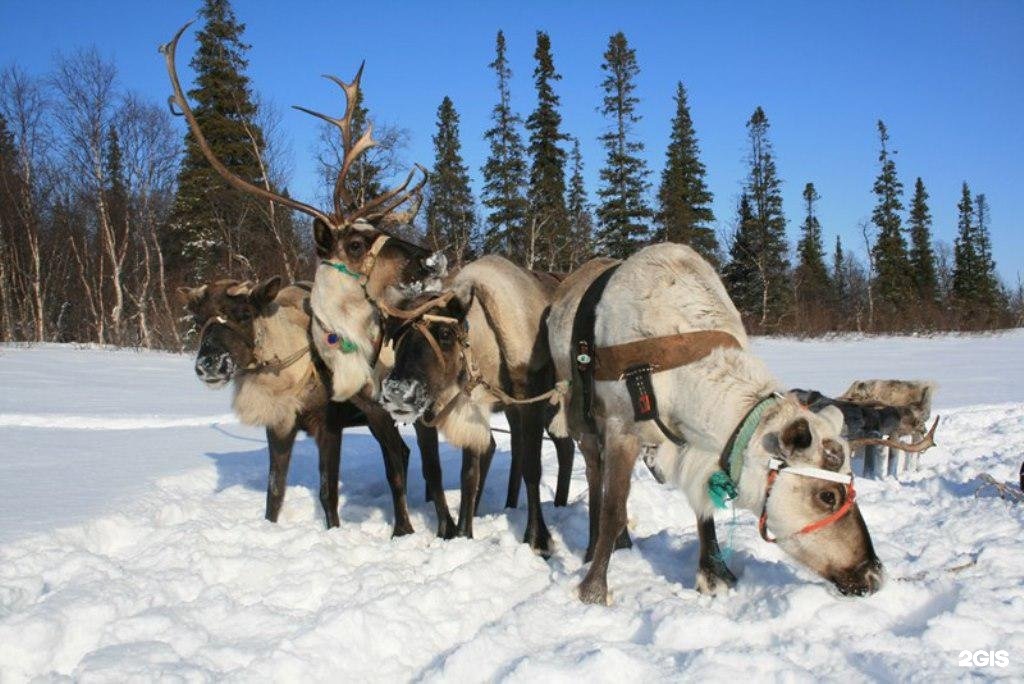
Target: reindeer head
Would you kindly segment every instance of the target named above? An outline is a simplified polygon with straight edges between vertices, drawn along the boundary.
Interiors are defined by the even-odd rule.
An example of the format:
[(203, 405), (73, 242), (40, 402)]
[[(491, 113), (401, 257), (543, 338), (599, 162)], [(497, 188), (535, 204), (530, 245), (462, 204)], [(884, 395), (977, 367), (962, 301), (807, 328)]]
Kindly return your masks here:
[(473, 297), (471, 289), (460, 293), (450, 290), (439, 295), (425, 294), (414, 297), (402, 304), (403, 310), (390, 309), (386, 329), (387, 335), (394, 340), (395, 363), (381, 387), (381, 402), (397, 421), (411, 422), (423, 416), (428, 422), (438, 421), (442, 412), (464, 391), (472, 391), (468, 384), (472, 382), (467, 354), (468, 340), (467, 316)]
[[(874, 551), (869, 533), (854, 498), (849, 445), (842, 436), (843, 418), (840, 409), (829, 406), (816, 413), (809, 410), (790, 393), (767, 411), (751, 442), (751, 454), (759, 452), (769, 468), (761, 521), (762, 535), (769, 540), (768, 530), (775, 535), (775, 540), (784, 551), (832, 583), (844, 594), (864, 595), (877, 591), (883, 581), (883, 568)], [(748, 476), (745, 468), (742, 487), (757, 489), (762, 473)]]
[[(364, 202), (357, 202), (344, 182), (355, 161), (374, 144), (371, 125), (354, 141), (351, 121), (358, 99), (362, 65), (351, 83), (346, 83), (333, 76), (325, 76), (342, 88), (346, 99), (346, 113), (338, 119), (301, 107), (295, 107), (337, 127), (342, 137), (344, 156), (334, 187), (332, 210), (324, 211), (272, 190), (269, 184), (256, 185), (235, 175), (214, 154), (203, 134), (182, 90), (176, 71), (175, 54), (178, 41), (191, 22), (181, 28), (170, 42), (161, 47), (173, 91), (170, 101), (173, 111), (185, 117), (197, 145), (211, 165), (232, 187), (301, 212), (313, 218), (316, 249), (321, 262), (316, 274), (311, 302), (315, 314), (313, 329), (317, 349), (335, 376), (334, 399), (345, 400), (369, 379), (367, 371), (373, 360), (364, 359), (354, 368), (345, 355), (351, 347), (330, 345), (327, 340), (347, 336), (363, 356), (371, 356), (378, 330), (376, 320), (344, 320), (354, 307), (378, 299), (389, 286), (407, 286), (421, 290), (436, 286), (447, 270), (444, 256), (395, 237), (383, 227), (386, 221), (395, 222), (397, 209), (408, 202), (412, 208), (399, 218), (410, 223), (419, 206), (427, 176), (425, 169), (417, 164), (400, 186)], [(417, 170), (422, 174), (421, 181), (409, 188)]]
[(179, 295), (193, 319), (195, 327), (202, 332), (194, 370), (201, 381), (213, 388), (220, 388), (229, 382), (239, 370), (249, 368), (256, 364), (259, 344), (256, 333), (255, 319), (267, 314), (281, 287), (281, 277), (273, 277), (254, 286), (249, 282), (222, 280), (192, 288), (184, 287), (179, 289)]

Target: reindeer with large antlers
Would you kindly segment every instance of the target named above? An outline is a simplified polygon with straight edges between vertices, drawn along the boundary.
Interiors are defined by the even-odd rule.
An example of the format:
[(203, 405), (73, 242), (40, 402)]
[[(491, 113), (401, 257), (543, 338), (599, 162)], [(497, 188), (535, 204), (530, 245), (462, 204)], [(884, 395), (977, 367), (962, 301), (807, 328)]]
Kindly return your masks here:
[[(330, 396), (336, 402), (347, 401), (358, 394), (372, 400), (378, 383), (379, 368), (388, 366), (391, 359), (381, 359), (381, 320), (375, 301), (390, 286), (413, 292), (437, 287), (446, 271), (446, 259), (440, 255), (394, 236), (382, 228), (382, 222), (411, 200), (413, 208), (406, 217), (414, 216), (427, 175), (422, 167), (416, 166), (401, 185), (357, 207), (344, 182), (354, 162), (374, 144), (371, 127), (353, 141), (351, 121), (357, 100), (362, 66), (351, 83), (327, 76), (341, 87), (346, 97), (346, 113), (338, 119), (303, 108), (297, 108), (337, 126), (341, 133), (345, 154), (334, 188), (332, 210), (327, 212), (234, 175), (213, 152), (184, 94), (176, 71), (175, 56), (177, 45), (190, 21), (161, 49), (173, 90), (169, 101), (174, 112), (185, 117), (196, 143), (212, 167), (234, 188), (306, 214), (313, 219), (317, 256), (321, 258), (311, 295), (312, 320), (311, 333), (314, 346), (331, 373)], [(444, 498), (435, 430), (418, 425), (417, 430), (429, 493), (438, 512), (438, 536), (452, 537), (456, 529)], [(424, 177), (413, 187), (409, 187), (418, 169)]]

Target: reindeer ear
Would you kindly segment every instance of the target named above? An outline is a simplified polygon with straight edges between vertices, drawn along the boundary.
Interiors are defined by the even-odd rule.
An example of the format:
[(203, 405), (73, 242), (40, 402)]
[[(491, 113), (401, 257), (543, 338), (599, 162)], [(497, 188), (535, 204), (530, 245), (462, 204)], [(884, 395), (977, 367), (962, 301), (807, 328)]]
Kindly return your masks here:
[(452, 289), (454, 296), (449, 302), (448, 309), (457, 318), (461, 320), (468, 314), (475, 296), (475, 289), (472, 283), (465, 282), (455, 283)]
[(282, 286), (282, 278), (279, 276), (275, 276), (261, 282), (253, 288), (249, 295), (249, 301), (257, 310), (261, 310), (274, 301)]
[(202, 286), (193, 288), (187, 287), (179, 287), (177, 290), (177, 297), (182, 306), (191, 309), (196, 305), (203, 300), (207, 293), (207, 284)]
[(806, 419), (801, 417), (790, 422), (783, 430), (779, 438), (781, 447), (786, 455), (790, 455), (797, 451), (805, 449), (811, 446), (813, 439), (809, 423)]
[(314, 220), (313, 229), (317, 256), (322, 259), (327, 259), (332, 255), (335, 242), (334, 230), (320, 219), (318, 218)]

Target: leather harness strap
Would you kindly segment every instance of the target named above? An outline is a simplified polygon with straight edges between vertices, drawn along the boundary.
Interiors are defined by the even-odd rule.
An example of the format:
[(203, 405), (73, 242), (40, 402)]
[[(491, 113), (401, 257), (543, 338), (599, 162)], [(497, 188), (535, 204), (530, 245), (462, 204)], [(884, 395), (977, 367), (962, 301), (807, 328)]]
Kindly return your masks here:
[(641, 364), (650, 364), (652, 372), (671, 369), (696, 362), (706, 357), (719, 348), (741, 349), (739, 341), (730, 333), (719, 330), (698, 330), (676, 334), (638, 340), (616, 345), (597, 348), (594, 352), (594, 379), (601, 381), (618, 380), (631, 368)]
[(594, 386), (594, 328), (596, 317), (596, 308), (611, 277), (621, 264), (613, 264), (599, 275), (588, 287), (584, 293), (577, 308), (573, 321), (571, 343), (574, 357), (572, 386), (574, 390), (571, 395), (570, 408), (570, 415), (586, 426), (591, 433), (597, 433), (597, 426), (592, 414)]

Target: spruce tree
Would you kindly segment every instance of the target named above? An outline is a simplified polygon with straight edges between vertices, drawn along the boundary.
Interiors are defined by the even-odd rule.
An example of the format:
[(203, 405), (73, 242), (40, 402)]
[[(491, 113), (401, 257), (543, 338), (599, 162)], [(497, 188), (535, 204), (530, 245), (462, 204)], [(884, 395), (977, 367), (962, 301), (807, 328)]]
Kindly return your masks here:
[(741, 204), (737, 236), (730, 252), (730, 261), (724, 272), (726, 284), (741, 313), (756, 319), (762, 327), (775, 323), (788, 308), (790, 297), (788, 282), (788, 247), (785, 234), (786, 222), (782, 207), (781, 182), (777, 176), (773, 147), (768, 137), (769, 122), (762, 108), (758, 106), (747, 123), (750, 151), (747, 157), (750, 167)]
[(848, 286), (847, 279), (845, 275), (845, 258), (842, 246), (841, 237), (837, 234), (833, 258), (832, 273), (832, 281), (834, 290), (833, 299), (835, 301), (837, 310), (841, 313), (846, 311), (846, 301), (848, 294)]
[(655, 240), (688, 244), (713, 263), (718, 262), (718, 243), (712, 225), (715, 219), (711, 205), (713, 197), (705, 182), (705, 167), (699, 158), (699, 148), (689, 109), (686, 90), (682, 83), (678, 81), (675, 98), (676, 112), (671, 124), (670, 142), (666, 154), (666, 160), (658, 193), (659, 208), (655, 218), (657, 226)]
[(463, 161), (459, 136), (459, 117), (450, 98), (446, 95), (438, 108), (437, 121), (437, 131), (433, 138), (435, 157), (426, 204), (427, 239), (433, 249), (443, 249), (453, 266), (457, 267), (462, 264), (467, 255), (474, 232), (475, 223), (474, 204), (470, 187), (468, 170)]
[(106, 148), (104, 152), (105, 179), (106, 183), (105, 192), (105, 199), (115, 232), (120, 233), (124, 230), (127, 224), (128, 198), (123, 160), (123, 153), (116, 127), (111, 124), (108, 128)]
[[(247, 64), (245, 56), (249, 46), (242, 41), (244, 25), (238, 21), (228, 0), (204, 0), (200, 15), (206, 24), (197, 32), (198, 50), (190, 63), (196, 74), (195, 87), (188, 92), (197, 121), (215, 155), (237, 176), (255, 184), (262, 184), (263, 178), (253, 146), (253, 137), (260, 154), (265, 147), (262, 132), (255, 123), (257, 112), (245, 71)], [(221, 262), (224, 246), (219, 240), (228, 231), (244, 241), (256, 240), (267, 232), (263, 211), (256, 209), (257, 201), (230, 187), (207, 162), (190, 131), (185, 134), (185, 154), (179, 170), (177, 189), (165, 252), (172, 267), (182, 268), (192, 279), (203, 280), (226, 273), (233, 265)], [(244, 245), (234, 245), (235, 250), (246, 251)]]
[(880, 171), (872, 189), (878, 200), (872, 214), (872, 221), (878, 229), (877, 239), (872, 251), (875, 267), (874, 287), (876, 307), (890, 316), (896, 316), (905, 311), (912, 302), (914, 283), (900, 216), (903, 206), (902, 201), (903, 185), (898, 179), (895, 165), (888, 147), (889, 138), (885, 124), (880, 119), (877, 124), (880, 141), (879, 163)]
[(762, 301), (762, 280), (755, 257), (760, 253), (759, 238), (755, 223), (753, 208), (748, 194), (745, 190), (741, 195), (737, 208), (737, 215), (734, 236), (729, 252), (729, 260), (724, 270), (724, 280), (732, 300), (740, 312), (747, 315), (757, 311)]
[(972, 200), (970, 189), (965, 181), (962, 187), (961, 199), (958, 205), (958, 231), (954, 251), (953, 294), (963, 320), (972, 327), (994, 323), (1002, 311), (1002, 295), (991, 253), (991, 246), (988, 225), (988, 205), (984, 194), (980, 194)]
[(967, 308), (977, 300), (979, 288), (978, 283), (979, 263), (974, 234), (974, 208), (969, 186), (965, 181), (962, 186), (961, 199), (957, 206), (958, 214), (958, 230), (954, 250), (953, 294), (961, 307)]
[(522, 140), (518, 128), (522, 122), (512, 109), (509, 83), (512, 73), (506, 57), (506, 44), (503, 32), (499, 30), (496, 39), (496, 58), (488, 65), (496, 72), (498, 88), (498, 100), (492, 111), (492, 127), (484, 134), (489, 146), (489, 156), (482, 169), (483, 180), (482, 203), (489, 210), (484, 238), (484, 252), (504, 254), (521, 262), (523, 251), (523, 235), (527, 205), (524, 193), (527, 170)]
[(803, 305), (812, 304), (819, 307), (825, 304), (833, 295), (833, 285), (824, 262), (824, 251), (820, 224), (816, 212), (815, 204), (820, 198), (812, 182), (807, 182), (802, 195), (805, 203), (806, 216), (801, 228), (801, 236), (797, 245), (798, 263), (795, 274), (797, 294)]
[(939, 291), (931, 232), (932, 219), (927, 202), (929, 197), (922, 180), (919, 176), (916, 180), (908, 221), (911, 243), (909, 258), (917, 293), (922, 302), (933, 302), (937, 301)]
[(602, 83), (604, 94), (601, 111), (611, 123), (610, 130), (599, 137), (606, 150), (606, 163), (599, 173), (604, 185), (597, 191), (601, 201), (597, 211), (599, 226), (597, 237), (598, 250), (604, 255), (616, 258), (626, 258), (646, 241), (651, 211), (646, 201), (648, 169), (642, 156), (643, 143), (631, 137), (632, 129), (640, 119), (635, 109), (639, 101), (635, 94), (635, 80), (639, 72), (634, 49), (630, 48), (624, 34), (619, 32), (610, 37), (601, 68), (606, 75)]
[(560, 131), (561, 116), (558, 111), (559, 97), (554, 91), (553, 82), (562, 79), (554, 67), (549, 35), (538, 30), (536, 49), (534, 55), (536, 62), (534, 77), (537, 96), (537, 106), (526, 122), (526, 128), (530, 133), (528, 150), (532, 160), (529, 179), (527, 229), (528, 248), (526, 266), (531, 267), (538, 263), (547, 270), (559, 270), (566, 268), (566, 253), (568, 245), (568, 217), (565, 202), (565, 153), (559, 143), (567, 137)]
[(590, 209), (583, 174), (583, 164), (579, 139), (574, 139), (570, 157), (571, 173), (566, 201), (569, 224), (570, 246), (565, 270), (572, 270), (591, 257), (593, 249), (592, 245), (593, 219)]

